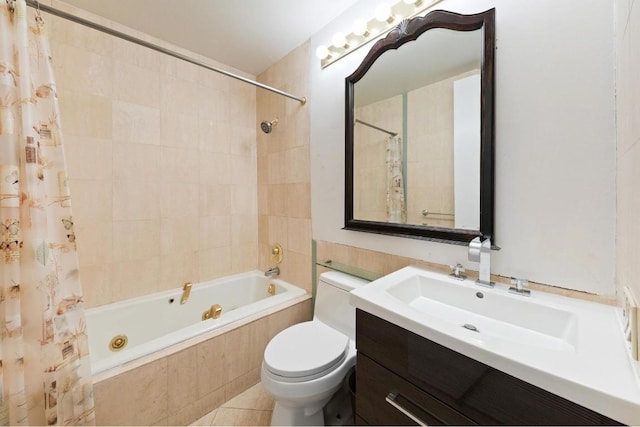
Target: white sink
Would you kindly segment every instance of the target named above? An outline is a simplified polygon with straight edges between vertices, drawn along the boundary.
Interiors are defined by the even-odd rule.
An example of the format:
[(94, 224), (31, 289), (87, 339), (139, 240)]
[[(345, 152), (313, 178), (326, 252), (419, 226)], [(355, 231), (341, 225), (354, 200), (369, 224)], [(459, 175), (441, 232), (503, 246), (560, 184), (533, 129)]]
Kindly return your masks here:
[(350, 301), (356, 308), (393, 323), (414, 333), (499, 370), (615, 419), (631, 425), (640, 425), (640, 381), (636, 374), (637, 368), (627, 347), (616, 307), (581, 300), (533, 290), (530, 297), (508, 293), (508, 285), (498, 283), (494, 288), (486, 288), (476, 285), (473, 280), (460, 281), (445, 274), (414, 266), (409, 266), (382, 277), (351, 292)]
[(466, 329), (475, 334), (475, 340), (501, 340), (549, 349), (565, 351), (574, 351), (577, 344), (577, 321), (576, 316), (567, 311), (541, 304), (528, 297), (498, 293), (492, 290), (469, 286), (469, 281), (463, 282), (443, 275), (415, 274), (386, 288), (386, 292), (392, 297), (402, 302), (409, 308), (440, 319)]

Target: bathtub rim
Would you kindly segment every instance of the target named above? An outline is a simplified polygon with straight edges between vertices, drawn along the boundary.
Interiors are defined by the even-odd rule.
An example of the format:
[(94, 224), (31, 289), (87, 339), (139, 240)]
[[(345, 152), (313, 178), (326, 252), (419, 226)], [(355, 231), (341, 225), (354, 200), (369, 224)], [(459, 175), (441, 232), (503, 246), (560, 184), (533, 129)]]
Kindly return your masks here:
[[(226, 333), (234, 329), (238, 328), (287, 308), (311, 299), (312, 297), (311, 293), (300, 287), (292, 284), (283, 279), (271, 279), (276, 280), (303, 291), (304, 293), (300, 295), (231, 322), (222, 326), (176, 343), (170, 345), (153, 353), (136, 358), (119, 365), (108, 368), (94, 374), (92, 372), (92, 383), (95, 384), (121, 374), (161, 359), (215, 337)], [(142, 300), (147, 299), (151, 296), (158, 297), (168, 297), (175, 296), (175, 289), (168, 291), (161, 291), (157, 293), (139, 297), (135, 297), (121, 302), (112, 303), (94, 308), (91, 310), (100, 311), (107, 310), (109, 306), (120, 305), (129, 303), (133, 304), (135, 300)], [(256, 272), (263, 273), (256, 270), (248, 272), (225, 276), (221, 279), (235, 278), (254, 275)], [(213, 279), (202, 283), (203, 284), (216, 281), (220, 279)]]

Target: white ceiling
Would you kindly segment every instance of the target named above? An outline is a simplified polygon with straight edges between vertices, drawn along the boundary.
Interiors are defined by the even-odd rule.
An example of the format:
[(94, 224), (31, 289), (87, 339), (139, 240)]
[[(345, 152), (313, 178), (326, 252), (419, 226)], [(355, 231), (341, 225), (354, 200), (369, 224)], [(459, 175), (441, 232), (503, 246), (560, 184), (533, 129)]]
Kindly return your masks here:
[(258, 75), (289, 52), (303, 43), (332, 20), (358, 0), (107, 0), (64, 0), (65, 2), (174, 44), (251, 74)]

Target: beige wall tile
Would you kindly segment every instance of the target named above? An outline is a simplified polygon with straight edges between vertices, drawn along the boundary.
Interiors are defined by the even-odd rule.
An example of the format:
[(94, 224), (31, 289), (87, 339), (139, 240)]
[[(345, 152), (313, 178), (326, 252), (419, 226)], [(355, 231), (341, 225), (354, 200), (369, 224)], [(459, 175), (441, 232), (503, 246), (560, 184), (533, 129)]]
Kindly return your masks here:
[(148, 294), (159, 290), (160, 268), (160, 257), (154, 257), (142, 260), (116, 262), (112, 264), (112, 273), (111, 292), (113, 296), (113, 302)]
[(112, 155), (113, 145), (111, 140), (107, 139), (99, 139), (69, 135), (64, 140), (66, 160), (68, 167), (68, 172), (70, 180), (107, 180), (112, 178), (113, 171), (112, 160)]
[(103, 263), (97, 266), (84, 265), (81, 261), (80, 266), (80, 276), (83, 294), (83, 300), (86, 308), (91, 308), (114, 301), (113, 294), (111, 287), (111, 264)]
[(230, 246), (222, 246), (222, 247), (204, 250), (200, 250), (198, 253), (200, 282), (232, 274), (233, 270), (232, 265), (232, 251)]
[(197, 223), (199, 199), (199, 185), (179, 182), (166, 182), (161, 185), (160, 194), (160, 214), (162, 219), (188, 219)]
[(225, 400), (225, 393), (226, 387), (222, 387), (189, 404), (179, 410), (175, 413), (169, 415), (168, 421), (168, 425), (197, 425), (208, 426), (212, 424), (215, 417), (216, 412), (215, 408), (218, 408)]
[(199, 214), (201, 217), (230, 215), (231, 207), (231, 188), (229, 185), (217, 184), (201, 184), (199, 191)]
[(234, 215), (240, 214), (256, 216), (258, 212), (258, 208), (257, 204), (258, 200), (257, 195), (257, 185), (231, 185), (231, 214)]
[[(81, 93), (74, 93), (61, 85), (58, 94), (64, 132), (72, 135), (108, 139), (112, 137), (112, 109), (111, 100), (106, 97)], [(97, 116), (101, 120), (95, 120)]]
[(200, 217), (199, 232), (199, 250), (223, 247), (231, 245), (231, 217), (227, 215), (222, 216), (216, 216)]
[(69, 184), (70, 188), (74, 222), (76, 224), (87, 224), (112, 221), (113, 191), (113, 187), (111, 182), (107, 180), (96, 180), (70, 179)]
[(150, 180), (138, 181), (127, 181), (115, 180), (113, 184), (113, 218), (115, 221), (124, 220), (151, 220), (160, 218), (160, 182)]
[(169, 147), (163, 147), (161, 150), (161, 175), (162, 182), (166, 183), (170, 182), (195, 184), (199, 184), (199, 151), (194, 149), (177, 148)]
[[(161, 359), (134, 371), (133, 375), (120, 375), (94, 385), (94, 391), (96, 411), (96, 424), (101, 425), (150, 425), (157, 421), (164, 419), (168, 416), (167, 407), (167, 359)], [(146, 398), (140, 399), (140, 395)]]
[(196, 347), (195, 346), (171, 355), (167, 357), (168, 385), (168, 413), (173, 414), (177, 413), (183, 408), (191, 404), (198, 399), (197, 393), (198, 389), (193, 385), (197, 384), (198, 376), (198, 356)]
[(159, 289), (168, 289), (181, 288), (185, 282), (191, 282), (196, 283), (200, 282), (199, 271), (199, 259), (197, 251), (191, 251), (187, 252), (172, 252), (168, 255), (163, 255), (160, 259), (160, 266)]
[(253, 270), (257, 268), (258, 250), (258, 243), (249, 243), (247, 244), (235, 245), (231, 247), (232, 272), (237, 273)]
[(161, 171), (161, 147), (152, 145), (133, 143), (118, 141), (113, 141), (113, 166), (112, 179), (119, 180), (119, 179), (133, 181), (148, 180), (160, 177)]
[(81, 224), (76, 221), (74, 225), (74, 230), (76, 237), (78, 256), (82, 266), (92, 266), (107, 265), (111, 263), (113, 259), (112, 254), (113, 226), (110, 221), (105, 221), (88, 224)]
[(112, 134), (114, 139), (122, 141), (126, 141), (154, 145), (160, 145), (160, 110), (158, 109), (120, 101), (113, 101)]
[(159, 220), (140, 220), (136, 221), (113, 221), (113, 241), (117, 243), (113, 247), (113, 262), (121, 262), (131, 260), (136, 260), (147, 259), (160, 256), (161, 252), (160, 238), (161, 236), (161, 228)]
[(286, 184), (286, 201), (287, 199), (286, 208), (287, 216), (294, 218), (311, 218), (311, 209), (310, 182), (301, 183)]
[(159, 73), (130, 63), (125, 61), (116, 61), (114, 64), (113, 87), (113, 95), (115, 100), (150, 107), (156, 109), (160, 108), (160, 77)]
[(214, 392), (224, 386), (225, 382), (224, 376), (225, 372), (224, 350), (225, 348), (223, 335), (215, 338), (211, 339), (197, 345), (196, 349), (197, 355), (197, 379), (196, 383), (197, 393), (197, 398), (200, 399)]
[(213, 184), (231, 184), (231, 157), (229, 154), (219, 153), (212, 153), (202, 152), (200, 156), (199, 170), (200, 178), (200, 184), (212, 185)]
[(180, 112), (167, 113), (163, 108), (161, 116), (161, 132), (160, 141), (163, 146), (176, 147), (195, 150), (199, 148), (199, 138), (198, 119), (195, 115), (186, 113), (187, 109)]
[(183, 217), (181, 218), (168, 218), (162, 219), (160, 224), (161, 244), (161, 255), (167, 255), (197, 251), (199, 246), (199, 221), (197, 217)]
[[(57, 84), (81, 94), (87, 94), (108, 97), (112, 96), (113, 86), (113, 75), (110, 71), (113, 66), (113, 61), (110, 56), (86, 50), (85, 48), (73, 46), (68, 44), (55, 44), (55, 50), (52, 46), (52, 56), (57, 59), (54, 63), (54, 68)], [(79, 75), (74, 68), (69, 69), (71, 64), (85, 71)]]
[(287, 246), (290, 251), (298, 252), (303, 255), (311, 256), (311, 242), (312, 238), (311, 227), (311, 219), (288, 218), (287, 223), (287, 234), (288, 238), (287, 242)]

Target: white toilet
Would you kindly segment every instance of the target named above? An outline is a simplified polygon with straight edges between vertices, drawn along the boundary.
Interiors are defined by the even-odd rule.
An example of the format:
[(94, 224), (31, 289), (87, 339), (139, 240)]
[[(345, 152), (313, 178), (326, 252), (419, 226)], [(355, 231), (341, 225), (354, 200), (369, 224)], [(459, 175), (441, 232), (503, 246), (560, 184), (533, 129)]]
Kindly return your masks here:
[(262, 366), (261, 379), (263, 387), (273, 396), (276, 401), (271, 420), (271, 425), (324, 425), (323, 408), (341, 386), (346, 374), (355, 364), (355, 308), (349, 304), (349, 292), (369, 282), (340, 272), (330, 271), (321, 274), (316, 293), (314, 316), (313, 320), (294, 325), (278, 333), (268, 344), (265, 350)]

